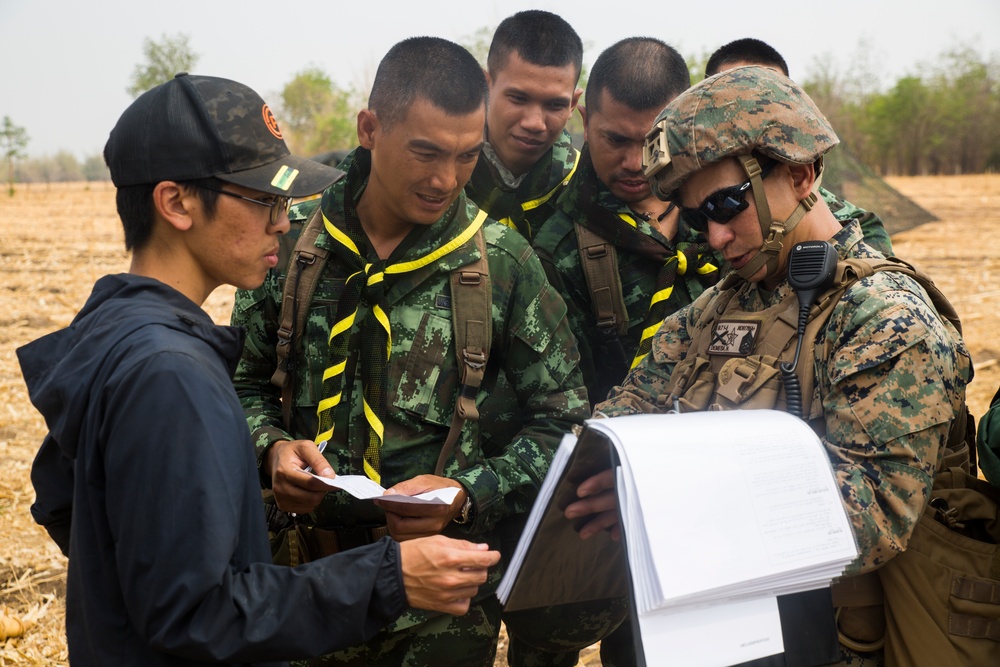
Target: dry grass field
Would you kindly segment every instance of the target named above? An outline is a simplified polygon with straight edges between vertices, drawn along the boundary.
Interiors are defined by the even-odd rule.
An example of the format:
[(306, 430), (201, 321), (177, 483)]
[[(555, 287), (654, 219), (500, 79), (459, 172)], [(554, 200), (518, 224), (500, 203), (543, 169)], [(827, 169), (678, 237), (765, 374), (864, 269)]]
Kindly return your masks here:
[[(111, 184), (20, 185), (12, 198), (0, 192), (0, 422), (0, 614), (22, 621), (29, 626), (22, 636), (0, 638), (0, 665), (68, 665), (63, 629), (66, 561), (44, 531), (33, 523), (28, 512), (34, 496), (29, 479), (29, 466), (45, 432), (44, 423), (29, 403), (16, 360), (15, 348), (68, 324), (87, 297), (94, 282), (103, 274), (127, 271), (129, 261), (123, 250)], [(893, 237), (896, 253), (926, 270), (951, 299), (964, 322), (966, 338), (977, 372), (969, 391), (969, 406), (976, 417), (984, 413), (1000, 379), (1000, 314), (1000, 238), (993, 236), (1000, 208), (1000, 176), (894, 178), (888, 182), (941, 219)], [(220, 322), (227, 322), (233, 291), (223, 287), (212, 296), (205, 308)], [(600, 665), (595, 649), (584, 653), (580, 664)]]

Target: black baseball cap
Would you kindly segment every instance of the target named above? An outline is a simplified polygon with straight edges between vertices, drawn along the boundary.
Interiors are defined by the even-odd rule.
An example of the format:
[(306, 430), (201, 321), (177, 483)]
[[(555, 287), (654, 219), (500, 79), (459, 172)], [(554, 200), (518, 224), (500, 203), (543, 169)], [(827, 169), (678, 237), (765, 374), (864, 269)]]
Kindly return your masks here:
[(127, 108), (116, 124), (105, 147), (104, 156), (116, 187), (152, 184), (167, 180), (177, 181), (212, 177), (259, 191), (280, 196), (302, 197), (321, 192), (338, 178), (342, 172), (312, 160), (291, 155), (272, 112), (262, 98), (249, 87), (228, 79), (179, 73), (175, 78), (144, 93)]

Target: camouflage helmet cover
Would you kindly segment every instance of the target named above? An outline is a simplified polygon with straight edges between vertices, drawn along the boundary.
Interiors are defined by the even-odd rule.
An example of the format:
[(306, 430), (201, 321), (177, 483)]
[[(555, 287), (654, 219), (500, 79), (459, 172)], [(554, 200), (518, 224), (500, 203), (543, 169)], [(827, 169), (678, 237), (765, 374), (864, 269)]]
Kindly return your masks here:
[(796, 84), (776, 70), (758, 66), (744, 66), (722, 72), (704, 80), (677, 97), (660, 113), (646, 139), (644, 150), (644, 170), (655, 194), (665, 200), (692, 174), (727, 157), (746, 154), (755, 150), (784, 163), (810, 164), (838, 144), (839, 140), (826, 118), (807, 94)]

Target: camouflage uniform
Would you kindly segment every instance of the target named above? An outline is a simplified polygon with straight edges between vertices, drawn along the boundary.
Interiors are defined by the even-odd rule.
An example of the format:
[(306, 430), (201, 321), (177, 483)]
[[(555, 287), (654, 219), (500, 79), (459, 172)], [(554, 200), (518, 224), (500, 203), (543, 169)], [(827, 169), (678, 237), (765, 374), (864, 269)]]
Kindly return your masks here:
[[(498, 545), (497, 524), (528, 511), (562, 434), (588, 416), (588, 403), (578, 366), (578, 352), (565, 317), (565, 305), (546, 280), (541, 266), (523, 238), (489, 219), (483, 224), (492, 284), (493, 341), (485, 378), (476, 400), (482, 414), (479, 422), (466, 422), (458, 445), (469, 464), (460, 470), (455, 458), (450, 459), (444, 474), (460, 482), (474, 503), (474, 519), (464, 527), (453, 523), (445, 533)], [(384, 445), (381, 452), (381, 482), (386, 488), (417, 475), (432, 473), (453, 416), (460, 373), (456, 365), (450, 303), (450, 271), (480, 257), (471, 240), (430, 265), (416, 271), (385, 277), (392, 338)], [(272, 270), (260, 289), (238, 292), (232, 322), (248, 328), (246, 346), (234, 379), (258, 452), (279, 439), (313, 439), (317, 430), (316, 408), (322, 392), (322, 374), (329, 364), (328, 336), (347, 271), (331, 254), (312, 300), (307, 325), (291, 358), (295, 366), (293, 433), (283, 430), (279, 390), (268, 382), (275, 366), (276, 323), (284, 272)], [(492, 593), (502, 574), (499, 567), (480, 590), (469, 616), (444, 617), (417, 610), (410, 610), (370, 643), (331, 656), (339, 664), (436, 662), (435, 651), (467, 656), (468, 664), (492, 664), (499, 624), (499, 608)], [(346, 372), (345, 391), (350, 397), (335, 408), (333, 437), (324, 455), (339, 474), (362, 474), (366, 431), (356, 359), (352, 353)], [(368, 179), (368, 152), (359, 148), (341, 166), (349, 174), (325, 192), (321, 201), (304, 202), (292, 211), (301, 220), (319, 204), (334, 226), (346, 230), (345, 197), (357, 202)], [(400, 261), (423, 257), (467, 227), (479, 210), (462, 195), (434, 225), (413, 230), (418, 237)], [(311, 517), (318, 526), (327, 528), (385, 524), (381, 509), (343, 493), (329, 493)], [(515, 438), (488, 452), (479, 441), (501, 412), (531, 415)], [(511, 384), (513, 405), (494, 405), (484, 413), (482, 403), (501, 371)], [(316, 243), (330, 249), (333, 240), (324, 231)], [(354, 325), (350, 349), (357, 349), (358, 324)], [(368, 308), (362, 303), (358, 321)]]
[(471, 178), (465, 188), (467, 196), (493, 218), (517, 230), (529, 241), (541, 225), (554, 211), (554, 204), (560, 192), (575, 170), (580, 154), (572, 145), (570, 134), (564, 129), (560, 136), (549, 150), (539, 158), (528, 172), (517, 180), (501, 165), (489, 146), (484, 147)]
[[(847, 569), (848, 575), (874, 570), (903, 549), (925, 504), (952, 420), (963, 404), (965, 387), (972, 374), (968, 352), (951, 325), (940, 320), (924, 290), (912, 279), (897, 272), (878, 272), (853, 284), (838, 302), (814, 346), (815, 395), (822, 404), (823, 418), (812, 423), (827, 447), (853, 526), (861, 555)], [(695, 326), (702, 314), (715, 306), (721, 293), (716, 285), (688, 307), (667, 318), (655, 337), (653, 351), (596, 410), (607, 417), (644, 412), (662, 412), (672, 408), (667, 385), (675, 366), (699, 337), (713, 334)], [(759, 312), (797, 296), (785, 280), (768, 294), (759, 284), (743, 283), (737, 294), (741, 312)], [(859, 225), (852, 221), (831, 240), (841, 258), (882, 256), (863, 242)]]
[[(743, 66), (708, 78), (674, 100), (660, 115), (647, 142), (646, 174), (658, 198), (671, 199), (689, 176), (726, 158), (737, 158), (750, 180), (764, 242), (759, 252), (725, 280), (664, 321), (654, 340), (652, 351), (596, 411), (608, 417), (643, 412), (664, 412), (679, 406), (702, 410), (724, 405), (767, 407), (766, 401), (779, 406), (788, 398), (784, 392), (752, 394), (761, 378), (778, 363), (767, 334), (778, 311), (797, 304), (795, 291), (777, 270), (782, 238), (811, 210), (814, 194), (807, 195), (787, 219), (772, 221), (758, 163), (750, 151), (787, 164), (810, 165), (839, 142), (827, 120), (799, 86), (770, 69)], [(873, 572), (904, 549), (924, 508), (954, 420), (963, 412), (965, 389), (973, 372), (968, 352), (953, 325), (940, 317), (922, 286), (905, 274), (891, 271), (875, 273), (849, 284), (823, 312), (828, 314), (811, 341), (812, 357), (800, 360), (796, 375), (812, 383), (807, 419), (826, 446), (859, 547), (859, 557), (846, 568), (846, 576)], [(829, 239), (841, 259), (881, 257), (864, 241), (859, 221), (851, 221)], [(711, 347), (725, 327), (721, 317), (762, 327), (757, 338), (747, 338), (739, 351)], [(881, 665), (881, 651), (858, 653), (841, 644), (842, 665)], [(720, 363), (729, 358), (742, 370), (759, 358), (762, 372), (745, 379)], [(780, 281), (771, 291), (747, 279), (766, 265), (767, 276)], [(843, 612), (869, 611), (878, 602), (844, 603)], [(860, 584), (861, 578), (847, 577), (845, 584)]]
[(839, 221), (846, 223), (853, 219), (858, 219), (866, 243), (886, 257), (894, 256), (890, 238), (882, 220), (876, 213), (864, 210), (832, 193), (821, 186), (819, 192), (820, 197), (825, 201), (830, 210)]
[[(548, 277), (567, 303), (569, 320), (581, 350), (581, 367), (592, 404), (599, 403), (624, 379), (639, 343), (660, 267), (658, 262), (621, 246), (616, 247), (623, 299), (629, 318), (628, 330), (624, 337), (616, 337), (620, 349), (608, 350), (598, 326), (581, 261), (575, 224), (587, 225), (583, 197), (585, 192), (597, 192), (597, 204), (615, 214), (632, 220), (638, 230), (672, 249), (687, 244), (704, 243), (704, 238), (679, 219), (677, 233), (669, 240), (616, 196), (599, 180), (585, 157), (578, 170), (558, 199), (555, 212), (535, 235), (533, 243)], [(631, 634), (627, 623), (608, 640), (608, 632), (627, 614), (627, 601), (617, 600), (527, 611), (504, 617), (509, 629), (511, 665), (576, 665), (579, 647), (602, 641), (601, 652), (602, 662), (607, 666), (633, 663)], [(843, 222), (858, 218), (863, 224), (867, 242), (891, 253), (891, 244), (880, 219), (820, 188), (820, 193)], [(668, 303), (668, 314), (690, 303), (713, 283), (691, 268), (678, 276)], [(583, 179), (596, 180), (596, 187), (582, 188)], [(537, 651), (525, 642), (550, 649), (546, 654)], [(711, 260), (720, 267), (724, 264), (717, 252)]]
[[(809, 421), (826, 445), (861, 555), (844, 571), (848, 575), (874, 571), (904, 549), (924, 508), (949, 435), (951, 422), (963, 407), (965, 388), (971, 377), (971, 359), (952, 325), (938, 317), (927, 295), (912, 278), (893, 272), (880, 272), (854, 283), (839, 301), (815, 342), (812, 364), (815, 374), (813, 404), (822, 406), (821, 417)], [(608, 417), (643, 412), (664, 412), (674, 404), (668, 384), (676, 366), (702, 337), (713, 335), (713, 330), (696, 326), (702, 314), (718, 306), (722, 292), (715, 286), (686, 308), (669, 317), (657, 333), (652, 351), (596, 411)], [(756, 284), (743, 283), (735, 298), (742, 312), (757, 313), (798, 297), (785, 280), (770, 294)], [(858, 222), (850, 222), (832, 240), (841, 258), (881, 256), (863, 242)], [(841, 665), (872, 667), (883, 665), (881, 651), (859, 653), (841, 644)], [(877, 607), (861, 613), (876, 613), (873, 623), (881, 622), (881, 611)]]

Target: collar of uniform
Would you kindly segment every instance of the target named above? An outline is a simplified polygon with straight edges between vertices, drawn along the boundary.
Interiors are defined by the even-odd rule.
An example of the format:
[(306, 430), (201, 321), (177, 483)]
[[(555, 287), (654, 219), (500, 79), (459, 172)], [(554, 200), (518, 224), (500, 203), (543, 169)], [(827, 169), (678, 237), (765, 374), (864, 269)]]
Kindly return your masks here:
[[(765, 291), (760, 283), (750, 284), (745, 292), (749, 301), (744, 302), (741, 298), (741, 305), (751, 306), (747, 309), (760, 309), (752, 306), (751, 301), (756, 301), (766, 306), (773, 305), (789, 297), (794, 298), (794, 291), (786, 279), (779, 283), (772, 292)], [(852, 249), (863, 241), (863, 234), (859, 222), (855, 220), (850, 220), (829, 240), (833, 245), (840, 259), (846, 259), (852, 256)]]
[(530, 172), (530, 170), (519, 176), (515, 176), (501, 162), (495, 150), (489, 142), (485, 142), (482, 149), (482, 154), (491, 168), (495, 176), (505, 188), (512, 191), (517, 189)]

